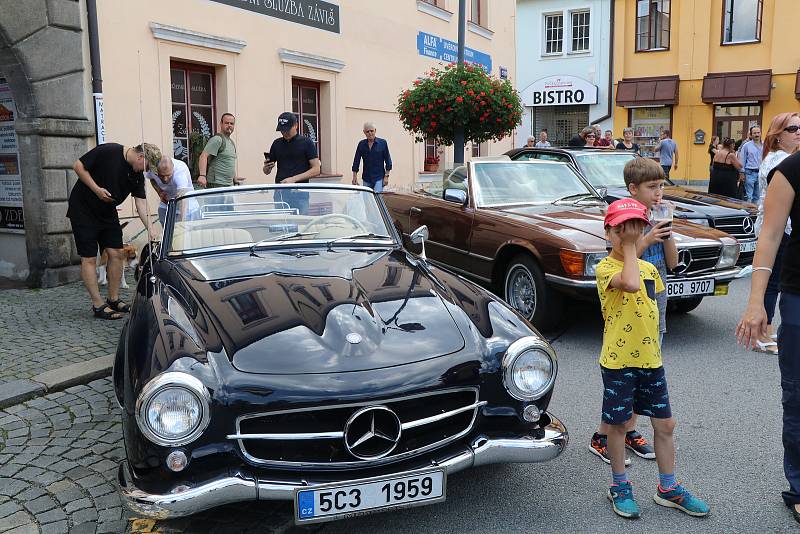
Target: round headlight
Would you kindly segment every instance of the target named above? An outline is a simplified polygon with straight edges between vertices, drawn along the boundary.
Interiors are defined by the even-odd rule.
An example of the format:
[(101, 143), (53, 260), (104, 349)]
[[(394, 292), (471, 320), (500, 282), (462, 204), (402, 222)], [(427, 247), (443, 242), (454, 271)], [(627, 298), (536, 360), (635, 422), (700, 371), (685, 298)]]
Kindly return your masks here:
[(551, 389), (556, 377), (557, 367), (555, 356), (551, 348), (542, 341), (534, 338), (525, 338), (512, 344), (507, 351), (503, 362), (504, 372), (504, 384), (509, 394), (516, 399), (526, 401), (538, 399), (544, 395)]
[(183, 373), (165, 373), (149, 383), (145, 387), (139, 399), (137, 414), (137, 423), (147, 438), (157, 444), (174, 446), (189, 443), (198, 437), (209, 423), (208, 392), (199, 380)]
[(146, 413), (146, 421), (148, 426), (154, 434), (166, 440), (175, 440), (183, 438), (192, 433), (198, 426), (202, 412), (200, 402), (194, 394), (184, 388), (166, 388), (155, 394), (147, 404)]

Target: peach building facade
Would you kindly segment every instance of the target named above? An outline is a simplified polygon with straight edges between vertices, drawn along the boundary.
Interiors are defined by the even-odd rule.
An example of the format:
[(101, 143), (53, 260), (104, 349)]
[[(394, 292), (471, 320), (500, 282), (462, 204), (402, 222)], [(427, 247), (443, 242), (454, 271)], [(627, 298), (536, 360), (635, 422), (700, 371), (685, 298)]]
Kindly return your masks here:
[[(275, 177), (262, 174), (263, 153), (279, 134), (275, 132), (277, 116), (288, 109), (300, 115), (302, 132), (316, 141), (322, 164), (323, 180), (349, 182), (356, 144), (363, 137), (362, 126), (367, 120), (376, 124), (378, 136), (387, 139), (394, 164), (389, 183), (402, 188), (425, 178), (423, 161), (439, 148), (427, 143), (416, 143), (402, 128), (395, 109), (399, 93), (433, 66), (455, 58), (458, 0), (418, 0), (334, 3), (317, 0), (141, 0), (137, 2), (99, 1), (98, 11), (106, 140), (130, 144), (143, 138), (184, 159), (194, 153), (190, 132), (213, 133), (223, 112), (235, 113), (237, 120), (233, 137), (238, 151), (238, 173), (248, 184), (272, 182)], [(482, 63), (494, 75), (513, 79), (515, 70), (515, 0), (468, 0), (467, 55)], [(515, 141), (511, 138), (474, 147), (467, 145), (466, 156), (500, 154), (514, 147)], [(442, 164), (453, 161), (453, 147), (447, 147), (442, 154)], [(132, 216), (132, 201), (124, 205), (123, 216)]]

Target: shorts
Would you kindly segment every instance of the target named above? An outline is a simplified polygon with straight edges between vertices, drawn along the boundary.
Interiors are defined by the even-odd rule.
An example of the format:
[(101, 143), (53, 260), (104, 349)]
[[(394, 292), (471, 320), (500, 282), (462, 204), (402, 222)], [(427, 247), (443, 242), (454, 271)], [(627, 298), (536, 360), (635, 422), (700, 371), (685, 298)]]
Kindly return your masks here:
[(97, 256), (98, 252), (98, 244), (100, 249), (119, 249), (123, 248), (122, 229), (120, 225), (108, 226), (74, 225), (73, 223), (72, 228), (78, 254), (83, 258), (92, 258)]
[(608, 369), (601, 366), (601, 371), (604, 388), (602, 411), (602, 421), (611, 425), (621, 425), (630, 419), (634, 413), (650, 417), (665, 419), (672, 417), (666, 378), (663, 366), (655, 369), (630, 368), (614, 369)]

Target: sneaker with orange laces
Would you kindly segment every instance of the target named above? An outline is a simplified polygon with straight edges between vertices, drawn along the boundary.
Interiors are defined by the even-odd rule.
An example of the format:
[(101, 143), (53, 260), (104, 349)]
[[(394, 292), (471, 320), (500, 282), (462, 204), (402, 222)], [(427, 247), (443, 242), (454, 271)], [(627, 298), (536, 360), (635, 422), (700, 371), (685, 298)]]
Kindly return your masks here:
[[(590, 441), (590, 451), (602, 459), (605, 463), (609, 464), (611, 463), (607, 449), (607, 436), (595, 432)], [(625, 465), (627, 466), (631, 464), (631, 460), (626, 454), (625, 461)]]
[(642, 435), (635, 430), (633, 430), (626, 433), (625, 440), (626, 449), (627, 448), (631, 450), (640, 457), (646, 459), (655, 459), (656, 455), (654, 449)]

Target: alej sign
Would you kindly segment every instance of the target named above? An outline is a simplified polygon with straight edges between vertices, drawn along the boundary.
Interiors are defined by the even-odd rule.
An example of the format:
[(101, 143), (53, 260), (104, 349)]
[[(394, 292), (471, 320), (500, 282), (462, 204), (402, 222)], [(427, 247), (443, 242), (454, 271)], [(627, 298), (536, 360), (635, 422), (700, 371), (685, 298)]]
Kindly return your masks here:
[(525, 106), (533, 107), (544, 106), (585, 105), (596, 104), (598, 97), (598, 87), (583, 79), (572, 76), (552, 76), (536, 81), (521, 92), (521, 97)]

